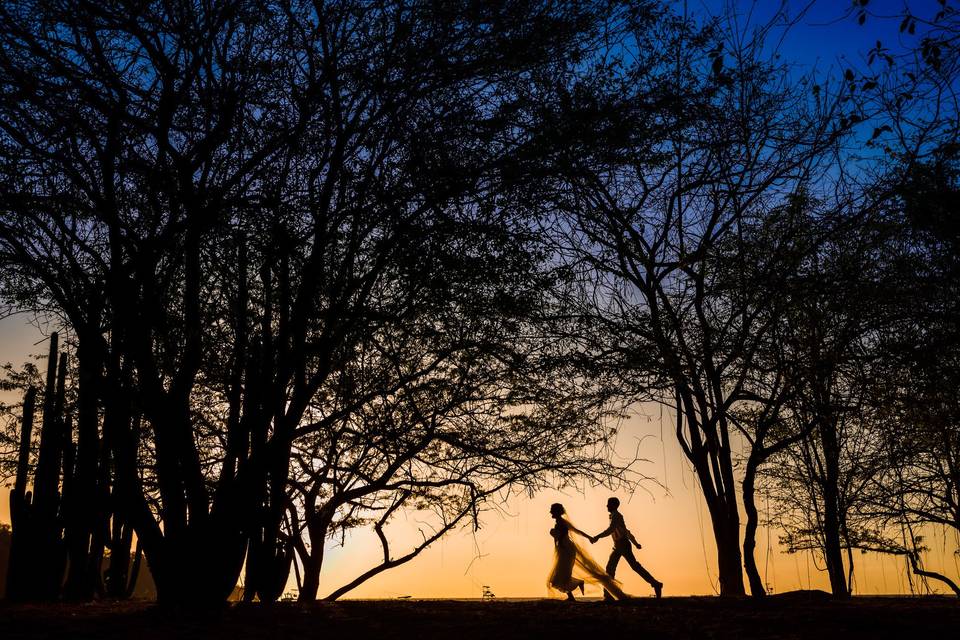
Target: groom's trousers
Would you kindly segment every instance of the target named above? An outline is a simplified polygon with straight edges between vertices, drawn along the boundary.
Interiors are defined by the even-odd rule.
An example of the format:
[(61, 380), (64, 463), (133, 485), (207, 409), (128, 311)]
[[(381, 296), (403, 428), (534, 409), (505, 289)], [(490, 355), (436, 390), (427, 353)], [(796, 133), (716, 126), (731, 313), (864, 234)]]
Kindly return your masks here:
[[(609, 576), (614, 577), (621, 557), (625, 559), (631, 568), (636, 572), (648, 583), (654, 587), (660, 584), (639, 562), (635, 557), (631, 544), (629, 540), (616, 541), (614, 547), (606, 566), (606, 571)], [(604, 590), (604, 592), (605, 597), (609, 595)]]

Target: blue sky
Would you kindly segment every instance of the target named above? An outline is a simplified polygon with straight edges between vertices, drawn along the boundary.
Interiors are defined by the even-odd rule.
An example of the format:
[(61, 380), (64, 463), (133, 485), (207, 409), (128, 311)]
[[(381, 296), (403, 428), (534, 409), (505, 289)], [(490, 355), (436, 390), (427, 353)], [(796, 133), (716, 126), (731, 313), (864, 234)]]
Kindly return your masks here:
[[(780, 49), (782, 58), (806, 68), (822, 71), (850, 64), (860, 67), (864, 65), (866, 54), (880, 39), (884, 46), (896, 52), (916, 45), (920, 41), (921, 25), (915, 35), (899, 32), (901, 18), (907, 7), (917, 16), (930, 18), (941, 8), (936, 0), (870, 0), (867, 7), (869, 13), (863, 26), (858, 23), (853, 0), (789, 0), (784, 3), (779, 0), (686, 0), (687, 10), (692, 13), (718, 13), (726, 5), (733, 5), (743, 20), (752, 15), (752, 24), (763, 24), (774, 16), (783, 3), (789, 16), (803, 15), (784, 37)], [(676, 4), (681, 10), (685, 0), (676, 0)]]

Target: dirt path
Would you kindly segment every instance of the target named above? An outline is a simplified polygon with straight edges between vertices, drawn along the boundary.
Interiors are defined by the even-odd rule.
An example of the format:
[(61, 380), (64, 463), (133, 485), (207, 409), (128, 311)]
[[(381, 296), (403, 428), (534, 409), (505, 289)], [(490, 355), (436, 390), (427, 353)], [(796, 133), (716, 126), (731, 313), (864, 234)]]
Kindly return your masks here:
[(460, 601), (349, 601), (303, 606), (285, 603), (266, 608), (259, 605), (232, 605), (221, 610), (202, 612), (163, 608), (145, 603), (29, 606), (0, 604), (0, 639), (93, 638), (142, 640), (192, 638), (243, 640), (251, 638), (356, 640), (361, 638), (392, 639), (500, 640), (539, 638), (590, 640), (681, 638), (857, 639), (900, 638), (911, 640), (954, 638), (960, 629), (960, 601), (952, 598), (856, 598), (848, 602), (833, 602), (827, 598), (810, 594), (796, 597), (780, 596), (761, 602), (707, 598), (669, 598), (608, 605), (601, 602), (519, 601), (470, 602)]

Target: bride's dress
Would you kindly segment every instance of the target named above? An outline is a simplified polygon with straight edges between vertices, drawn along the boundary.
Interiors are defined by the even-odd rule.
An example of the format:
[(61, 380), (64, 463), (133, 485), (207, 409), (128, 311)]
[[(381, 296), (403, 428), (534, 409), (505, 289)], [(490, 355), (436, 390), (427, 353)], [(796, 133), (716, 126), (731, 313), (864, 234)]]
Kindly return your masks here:
[(548, 580), (548, 587), (564, 593), (568, 593), (582, 587), (585, 581), (601, 586), (618, 599), (629, 598), (621, 589), (619, 582), (612, 578), (581, 548), (570, 538), (570, 530), (574, 527), (565, 519), (560, 519), (550, 533), (555, 542), (555, 562)]

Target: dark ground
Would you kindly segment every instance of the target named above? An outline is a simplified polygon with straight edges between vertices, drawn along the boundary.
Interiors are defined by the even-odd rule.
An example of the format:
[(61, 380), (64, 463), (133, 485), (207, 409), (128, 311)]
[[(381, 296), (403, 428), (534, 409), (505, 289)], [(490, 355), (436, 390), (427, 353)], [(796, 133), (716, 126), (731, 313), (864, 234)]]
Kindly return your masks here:
[(146, 603), (67, 605), (13, 605), (0, 603), (0, 638), (108, 638), (142, 640), (188, 638), (243, 640), (250, 638), (321, 638), (335, 640), (411, 638), (422, 640), (441, 637), (450, 640), (544, 638), (591, 640), (678, 638), (835, 638), (852, 639), (903, 638), (919, 640), (960, 637), (960, 599), (943, 597), (909, 598), (892, 597), (856, 598), (848, 602), (833, 602), (824, 594), (812, 593), (778, 595), (762, 602), (701, 597), (652, 599), (609, 605), (600, 602), (524, 601), (349, 601), (302, 606), (286, 602), (267, 608), (259, 605), (232, 605), (211, 613), (162, 608)]

